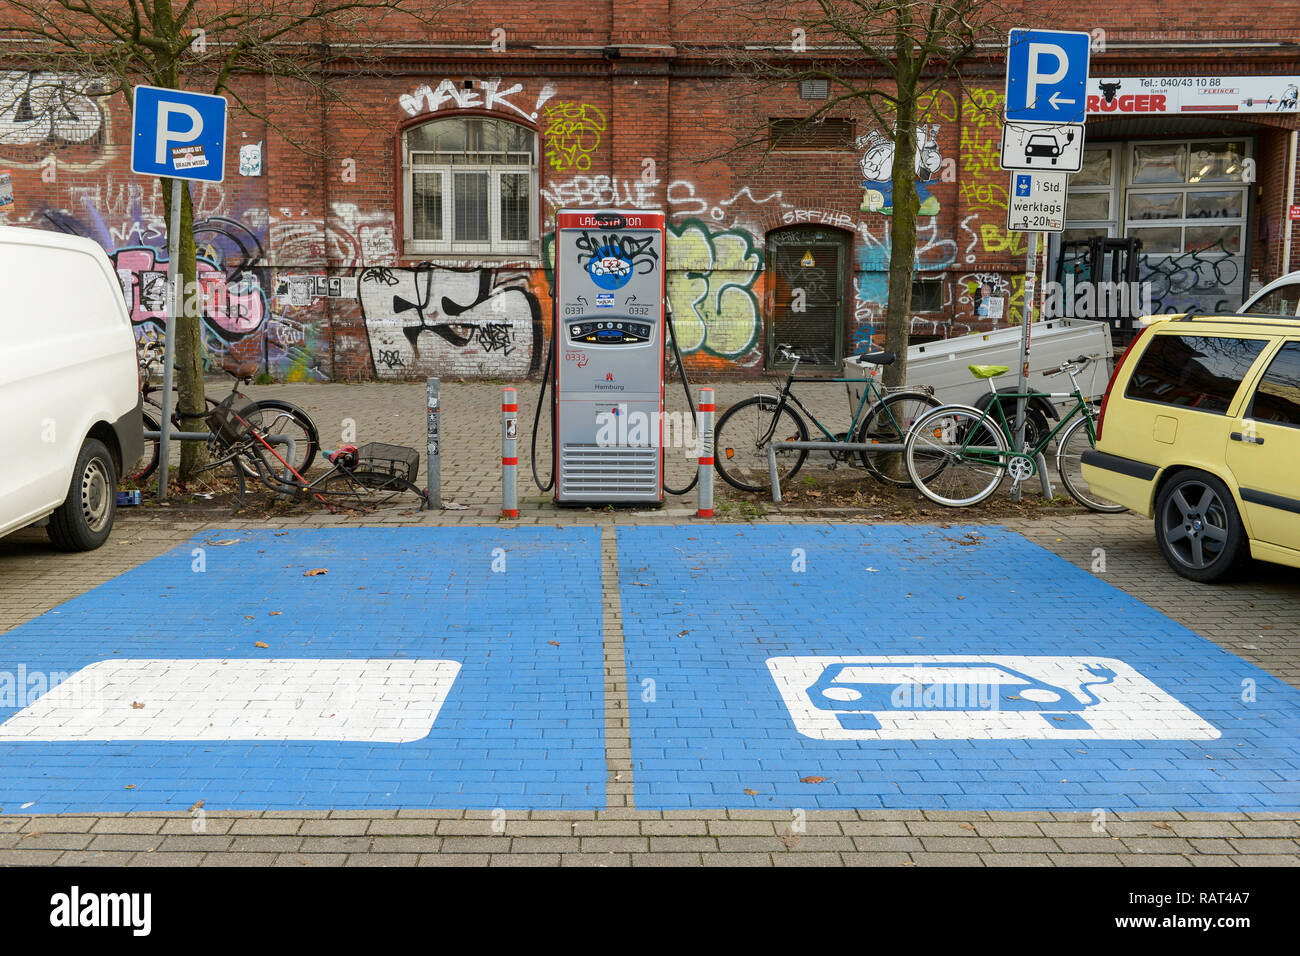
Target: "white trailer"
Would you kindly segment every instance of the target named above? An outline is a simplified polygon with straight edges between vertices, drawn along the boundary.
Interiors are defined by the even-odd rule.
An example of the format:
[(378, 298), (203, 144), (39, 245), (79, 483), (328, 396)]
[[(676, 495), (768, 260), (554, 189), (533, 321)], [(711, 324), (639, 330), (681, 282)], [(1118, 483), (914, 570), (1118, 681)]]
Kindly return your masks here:
[[(940, 403), (974, 405), (988, 392), (988, 381), (975, 379), (968, 365), (1006, 365), (1010, 371), (993, 381), (1000, 392), (1017, 390), (1021, 328), (1014, 326), (990, 332), (980, 332), (908, 347), (907, 385), (931, 387)], [(1086, 399), (1093, 401), (1101, 399), (1110, 378), (1113, 352), (1109, 323), (1073, 318), (1060, 318), (1035, 322), (1031, 328), (1029, 391), (1039, 392), (1065, 392), (1071, 388), (1068, 377), (1048, 377), (1045, 373), (1076, 357), (1085, 356), (1093, 360), (1078, 375), (1078, 381)], [(870, 378), (881, 375), (881, 366), (859, 364), (852, 357), (847, 361), (862, 368)], [(855, 409), (861, 397), (861, 386), (849, 385), (850, 407)], [(1057, 406), (1069, 406), (1070, 399), (1057, 400)]]

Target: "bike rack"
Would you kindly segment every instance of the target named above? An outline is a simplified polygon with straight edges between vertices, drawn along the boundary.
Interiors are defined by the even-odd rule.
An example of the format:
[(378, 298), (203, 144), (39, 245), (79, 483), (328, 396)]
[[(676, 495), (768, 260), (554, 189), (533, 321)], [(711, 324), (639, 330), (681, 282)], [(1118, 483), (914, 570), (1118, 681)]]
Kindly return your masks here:
[[(779, 505), (782, 501), (779, 477), (776, 464), (776, 453), (778, 449), (794, 449), (811, 450), (901, 452), (905, 450), (905, 443), (879, 443), (811, 441), (775, 441), (768, 444), (769, 475), (772, 492), (772, 502)], [(1036, 465), (1044, 496), (1049, 500), (1053, 497), (1053, 489), (1047, 471), (1047, 463), (1044, 455), (1040, 453), (1035, 457)]]

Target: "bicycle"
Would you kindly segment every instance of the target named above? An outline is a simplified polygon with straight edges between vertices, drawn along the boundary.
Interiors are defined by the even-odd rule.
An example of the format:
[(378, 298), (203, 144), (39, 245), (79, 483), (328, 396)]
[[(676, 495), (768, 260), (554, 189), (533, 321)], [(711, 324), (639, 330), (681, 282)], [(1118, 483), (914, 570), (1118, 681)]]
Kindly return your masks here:
[[(301, 473), (307, 472), (314, 462), (320, 446), (318, 429), (306, 411), (293, 403), (275, 399), (261, 399), (254, 403), (264, 412), (274, 412), (273, 419), (266, 423), (265, 433), (284, 435), (294, 439), (294, 468)], [(142, 455), (135, 463), (124, 468), (123, 479), (141, 486), (153, 475), (159, 465), (160, 445), (157, 439), (146, 438)], [(151, 396), (161, 392), (161, 386), (145, 379), (140, 390), (145, 406), (143, 416), (145, 431), (159, 431), (162, 412), (160, 400)], [(239, 395), (239, 386), (248, 384), (257, 373), (256, 362), (237, 363), (226, 358), (221, 368), (234, 379), (230, 396)], [(161, 356), (161, 346), (155, 342), (145, 345), (142, 354), (144, 368), (150, 369)], [(174, 404), (171, 418), (173, 426), (179, 430), (181, 416)], [(220, 400), (205, 396), (208, 412), (220, 405)]]
[[(917, 388), (882, 393), (872, 378), (796, 376), (801, 356), (782, 344), (777, 351), (793, 364), (778, 397), (759, 394), (732, 406), (718, 418), (715, 428), (715, 470), (728, 484), (742, 491), (761, 492), (771, 484), (767, 447), (773, 441), (809, 441), (809, 429), (800, 411), (812, 421), (827, 442), (853, 442), (877, 444), (902, 444), (913, 421), (925, 410), (941, 405), (929, 392)], [(796, 383), (864, 384), (863, 392), (846, 431), (834, 435), (794, 394), (792, 386)], [(898, 453), (883, 456), (875, 451), (861, 450), (831, 453), (835, 461), (848, 460), (854, 453), (874, 477), (885, 483), (903, 486), (910, 484)], [(780, 481), (785, 482), (796, 474), (807, 459), (808, 449), (779, 449), (776, 455)], [(856, 361), (881, 366), (890, 364), (896, 359), (892, 352), (864, 352)]]
[(210, 433), (208, 461), (198, 472), (210, 474), (229, 464), (235, 488), (235, 514), (242, 508), (247, 487), (246, 478), (253, 477), (281, 496), (300, 499), (309, 495), (324, 504), (333, 514), (336, 502), (348, 501), (358, 508), (377, 507), (406, 492), (419, 497), (422, 509), (427, 503), (427, 493), (412, 483), (418, 474), (419, 454), (414, 449), (374, 442), (359, 448), (349, 445), (325, 455), (333, 467), (310, 481), (275, 449), (270, 439), (277, 435), (262, 424), (263, 407), (235, 390), (206, 415)]
[[(970, 365), (974, 377), (987, 380), (997, 398), (984, 410), (962, 405), (945, 405), (923, 414), (915, 423), (906, 439), (904, 461), (915, 486), (928, 500), (950, 507), (963, 507), (975, 504), (991, 496), (1008, 473), (1017, 484), (1036, 475), (1038, 459), (1057, 438), (1056, 465), (1063, 486), (1076, 501), (1095, 512), (1120, 513), (1127, 508), (1091, 493), (1081, 471), (1080, 456), (1096, 445), (1095, 410), (1084, 398), (1077, 381), (1077, 373), (1092, 360), (1082, 355), (1045, 374), (1051, 375), (1068, 374), (1073, 388), (1069, 393), (997, 393), (992, 380), (1009, 371), (1006, 366)], [(1013, 426), (1004, 408), (1019, 400), (1073, 398), (1074, 404), (1055, 427), (1026, 444), (1023, 452), (1014, 451)]]

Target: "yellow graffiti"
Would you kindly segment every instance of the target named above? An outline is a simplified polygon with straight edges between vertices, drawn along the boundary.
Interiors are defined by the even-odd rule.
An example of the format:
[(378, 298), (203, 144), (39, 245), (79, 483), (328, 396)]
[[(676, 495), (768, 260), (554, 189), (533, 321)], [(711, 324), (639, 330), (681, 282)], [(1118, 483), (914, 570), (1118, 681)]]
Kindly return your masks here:
[(948, 123), (956, 122), (958, 110), (955, 96), (950, 90), (940, 89), (918, 97), (918, 123), (933, 123), (937, 122)]
[(995, 224), (984, 223), (980, 225), (980, 236), (983, 249), (987, 252), (993, 254), (1022, 255), (1026, 252), (1026, 234), (1018, 232), (1008, 232)]
[(570, 102), (551, 102), (545, 106), (542, 132), (545, 156), (552, 168), (558, 171), (573, 170), (586, 171), (590, 169), (592, 153), (598, 148), (607, 125), (605, 114), (598, 108), (589, 104)]
[(698, 220), (688, 220), (679, 226), (669, 226), (666, 266), (668, 296), (672, 306), (676, 334), (683, 354), (702, 349), (716, 355), (732, 357), (745, 353), (756, 343), (761, 325), (755, 284), (762, 272), (762, 252), (753, 245), (750, 235), (736, 230), (713, 232)]

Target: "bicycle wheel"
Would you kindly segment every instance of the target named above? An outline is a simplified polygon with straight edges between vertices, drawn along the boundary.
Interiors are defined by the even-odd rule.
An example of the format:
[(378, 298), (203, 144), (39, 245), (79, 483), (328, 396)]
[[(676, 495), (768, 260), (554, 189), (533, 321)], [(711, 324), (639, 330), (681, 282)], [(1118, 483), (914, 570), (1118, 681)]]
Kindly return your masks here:
[(1120, 513), (1127, 510), (1124, 506), (1115, 503), (1092, 491), (1081, 473), (1081, 455), (1095, 446), (1088, 428), (1088, 419), (1085, 413), (1067, 429), (1058, 441), (1057, 467), (1060, 478), (1066, 490), (1077, 502), (1094, 511), (1105, 513)]
[[(778, 400), (770, 396), (755, 396), (731, 407), (717, 420), (714, 433), (714, 460), (716, 472), (729, 484), (742, 491), (760, 492), (770, 488), (767, 435), (771, 432), (772, 440), (806, 441), (808, 437), (807, 425), (790, 406), (783, 407), (773, 428), (773, 418), (777, 411)], [(807, 449), (789, 449), (777, 452), (777, 466), (779, 479), (784, 482), (793, 477), (807, 458)]]
[[(158, 468), (160, 456), (159, 440), (155, 438), (145, 438), (141, 456), (136, 462), (125, 464), (123, 470), (123, 480), (136, 485), (144, 485)], [(158, 420), (147, 411), (143, 413), (144, 431), (160, 431)]]
[[(913, 423), (930, 409), (939, 407), (941, 403), (931, 395), (918, 391), (894, 393), (873, 405), (859, 429), (855, 441), (860, 443), (891, 444), (903, 444)], [(877, 479), (886, 483), (905, 487), (912, 483), (907, 473), (903, 452), (882, 452), (858, 451), (863, 466)]]
[(932, 410), (917, 420), (909, 435), (904, 455), (908, 473), (914, 485), (929, 500), (948, 507), (964, 507), (980, 502), (993, 494), (1005, 475), (1008, 447), (1007, 441), (999, 426), (985, 414), (971, 407), (951, 405)]
[(409, 493), (423, 502), (425, 491), (405, 480), (385, 472), (351, 472), (339, 471), (326, 477), (318, 488), (304, 491), (304, 495), (310, 496), (314, 490), (319, 492), (323, 497), (335, 499), (348, 499), (363, 507), (377, 507), (391, 502), (398, 497)]
[[(320, 447), (318, 431), (307, 412), (300, 407), (282, 400), (268, 399), (254, 402), (262, 412), (259, 430), (265, 435), (283, 435), (294, 440), (294, 459), (291, 463), (299, 474), (306, 474), (315, 459)], [(284, 453), (283, 446), (278, 446), (279, 450)]]

